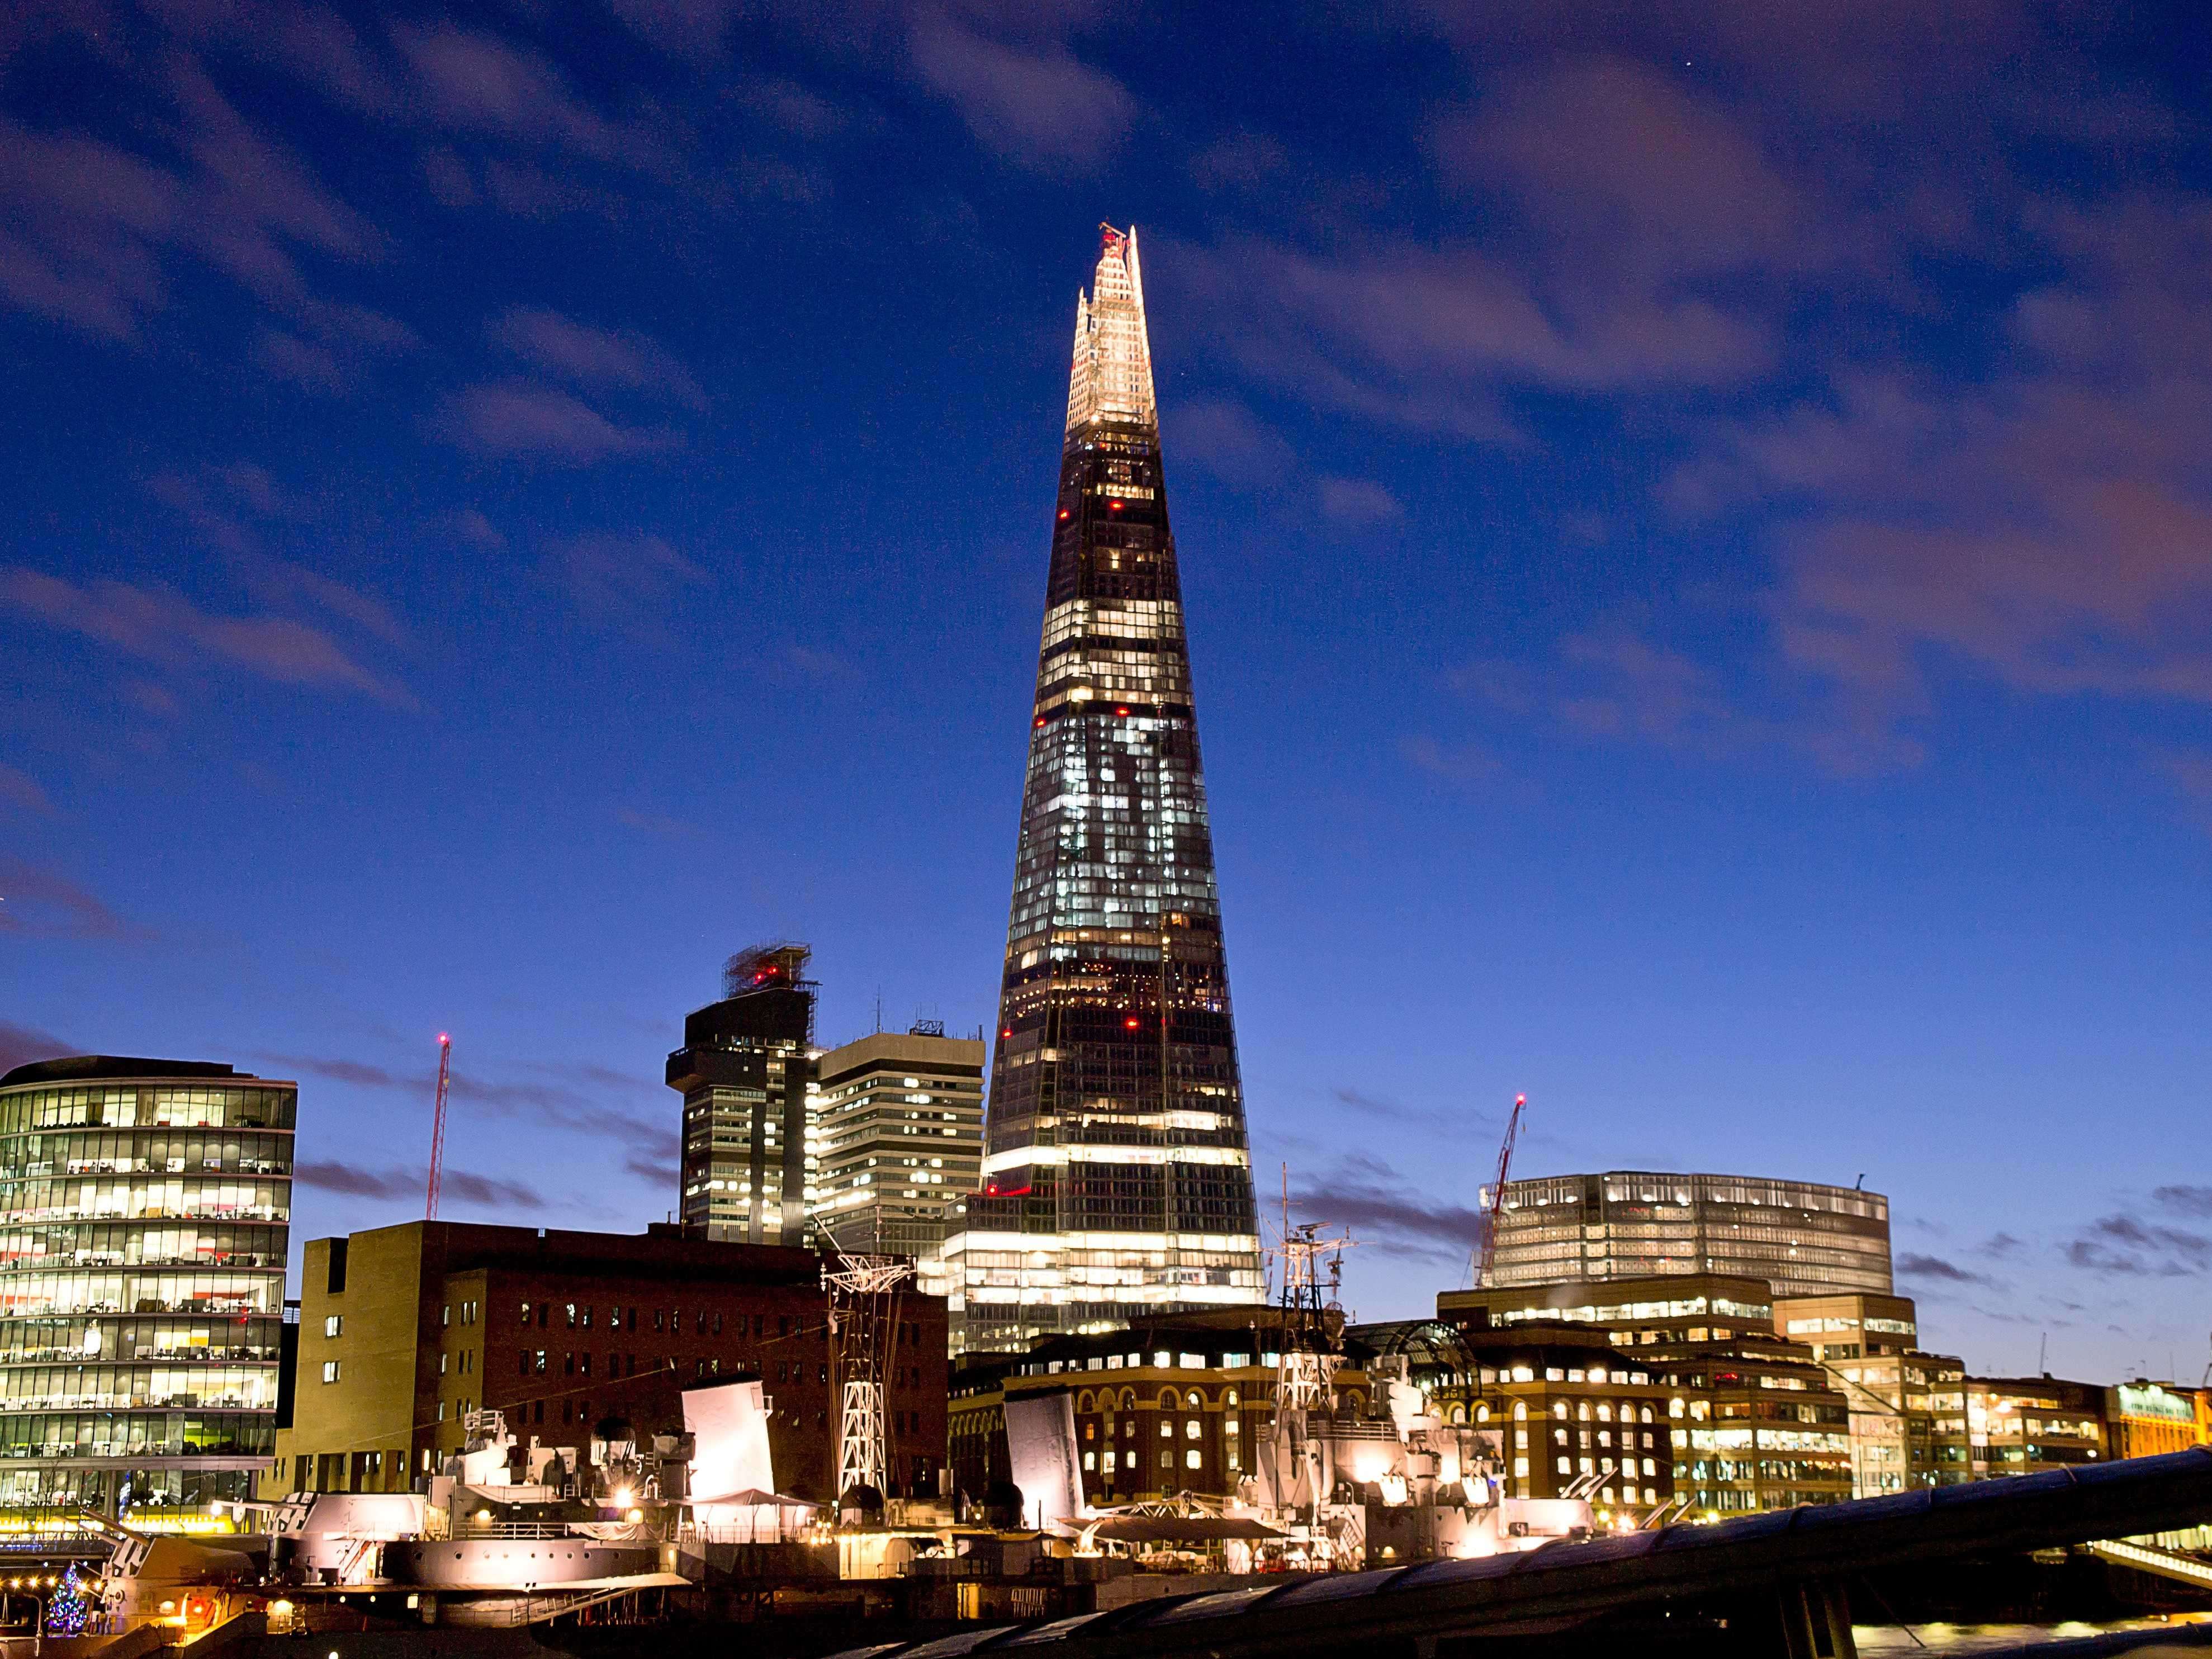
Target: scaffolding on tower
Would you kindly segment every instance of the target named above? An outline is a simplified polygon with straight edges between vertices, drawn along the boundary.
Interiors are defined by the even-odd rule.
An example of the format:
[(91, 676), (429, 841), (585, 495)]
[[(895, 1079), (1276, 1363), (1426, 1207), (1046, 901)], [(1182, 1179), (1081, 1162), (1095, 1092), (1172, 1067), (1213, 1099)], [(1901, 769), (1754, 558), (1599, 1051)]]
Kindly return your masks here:
[(436, 1220), (441, 1179), (443, 1152), (445, 1142), (449, 1085), (450, 1036), (442, 1032), (439, 1035), (440, 1057), (434, 1102), (433, 1134), (427, 1185), (426, 1220)]
[(863, 1487), (881, 1498), (888, 1495), (889, 1455), (884, 1384), (885, 1351), (897, 1328), (894, 1315), (898, 1285), (913, 1273), (913, 1262), (904, 1257), (847, 1254), (831, 1243), (835, 1265), (824, 1265), (823, 1283), (829, 1295), (829, 1322), (836, 1351), (841, 1405), (837, 1492), (841, 1504)]

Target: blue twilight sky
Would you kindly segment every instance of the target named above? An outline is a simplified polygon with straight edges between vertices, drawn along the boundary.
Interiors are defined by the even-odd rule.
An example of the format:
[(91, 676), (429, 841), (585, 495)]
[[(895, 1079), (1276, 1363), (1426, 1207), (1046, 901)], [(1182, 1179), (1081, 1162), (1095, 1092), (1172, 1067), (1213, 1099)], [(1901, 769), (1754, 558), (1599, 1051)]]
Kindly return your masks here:
[(658, 1072), (728, 951), (774, 934), (812, 941), (829, 1041), (930, 1012), (962, 1030), (993, 1018), (1074, 305), (1104, 219), (1139, 225), (1260, 1183), (1356, 1231), (1348, 1297), (1364, 1317), (1415, 1313), (1461, 1277), (1473, 1205), (1514, 1091), (1532, 1100), (1519, 1172), (1684, 1167), (1865, 1182), (1893, 1196), (1900, 1263), (1929, 1343), (1983, 1367), (2114, 1375), (2202, 1371), (2212, 1315), (2212, 40), (2193, 9), (1706, 0), (1231, 8), (902, 0), (350, 8), (217, 0), (9, 5), (0, 22), (0, 422), (9, 504), (0, 554), (0, 1030), (9, 1060), (85, 1048), (217, 1059), (301, 1081), (300, 1237), (407, 1217), (419, 1203), (436, 1031), (456, 1035), (449, 1207), (477, 1217), (631, 1230), (672, 1206), (675, 1105)]

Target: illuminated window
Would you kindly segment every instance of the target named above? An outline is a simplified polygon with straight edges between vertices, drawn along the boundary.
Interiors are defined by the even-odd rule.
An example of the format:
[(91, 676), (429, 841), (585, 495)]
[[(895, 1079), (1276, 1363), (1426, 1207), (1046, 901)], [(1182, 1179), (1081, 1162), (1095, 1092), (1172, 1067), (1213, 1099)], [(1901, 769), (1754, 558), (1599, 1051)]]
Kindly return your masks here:
[(324, 1323), (324, 1332), (325, 1338), (337, 1338), (341, 1334), (343, 1325), (343, 1315), (331, 1315), (325, 1317)]
[(1197, 1449), (1194, 1448), (1186, 1452), (1186, 1465), (1188, 1469), (1196, 1470), (1201, 1468), (1202, 1453)]

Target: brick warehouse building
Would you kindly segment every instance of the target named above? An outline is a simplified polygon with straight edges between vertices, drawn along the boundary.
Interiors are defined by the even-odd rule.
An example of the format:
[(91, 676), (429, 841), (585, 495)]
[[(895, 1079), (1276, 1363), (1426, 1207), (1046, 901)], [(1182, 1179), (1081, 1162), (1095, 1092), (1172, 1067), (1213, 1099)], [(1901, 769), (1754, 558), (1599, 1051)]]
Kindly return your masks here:
[[(586, 1467), (595, 1426), (609, 1418), (625, 1419), (641, 1437), (682, 1429), (681, 1389), (708, 1378), (759, 1375), (771, 1403), (769, 1437), (778, 1486), (797, 1497), (835, 1497), (837, 1421), (835, 1362), (817, 1255), (802, 1249), (708, 1241), (670, 1226), (628, 1236), (416, 1221), (306, 1244), (290, 1425), (280, 1427), (264, 1496), (301, 1491), (407, 1491), (463, 1445), (463, 1417), (473, 1407), (502, 1411), (520, 1444), (575, 1448), (577, 1467)], [(946, 1449), (946, 1328), (944, 1301), (909, 1291), (896, 1294), (884, 1380), (892, 1495), (935, 1494)]]

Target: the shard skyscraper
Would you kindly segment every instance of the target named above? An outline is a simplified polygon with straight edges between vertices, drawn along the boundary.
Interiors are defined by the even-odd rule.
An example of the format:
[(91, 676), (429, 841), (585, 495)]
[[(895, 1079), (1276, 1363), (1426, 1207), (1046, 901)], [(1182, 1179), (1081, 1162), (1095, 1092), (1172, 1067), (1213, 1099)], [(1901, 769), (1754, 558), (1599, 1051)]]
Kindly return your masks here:
[(987, 1123), (984, 1186), (947, 1242), (944, 1262), (958, 1345), (972, 1349), (1018, 1347), (1044, 1332), (1109, 1328), (1164, 1311), (1258, 1303), (1263, 1294), (1254, 1193), (1174, 543), (1170, 527), (1136, 235), (1105, 228), (1091, 295), (1080, 299)]

